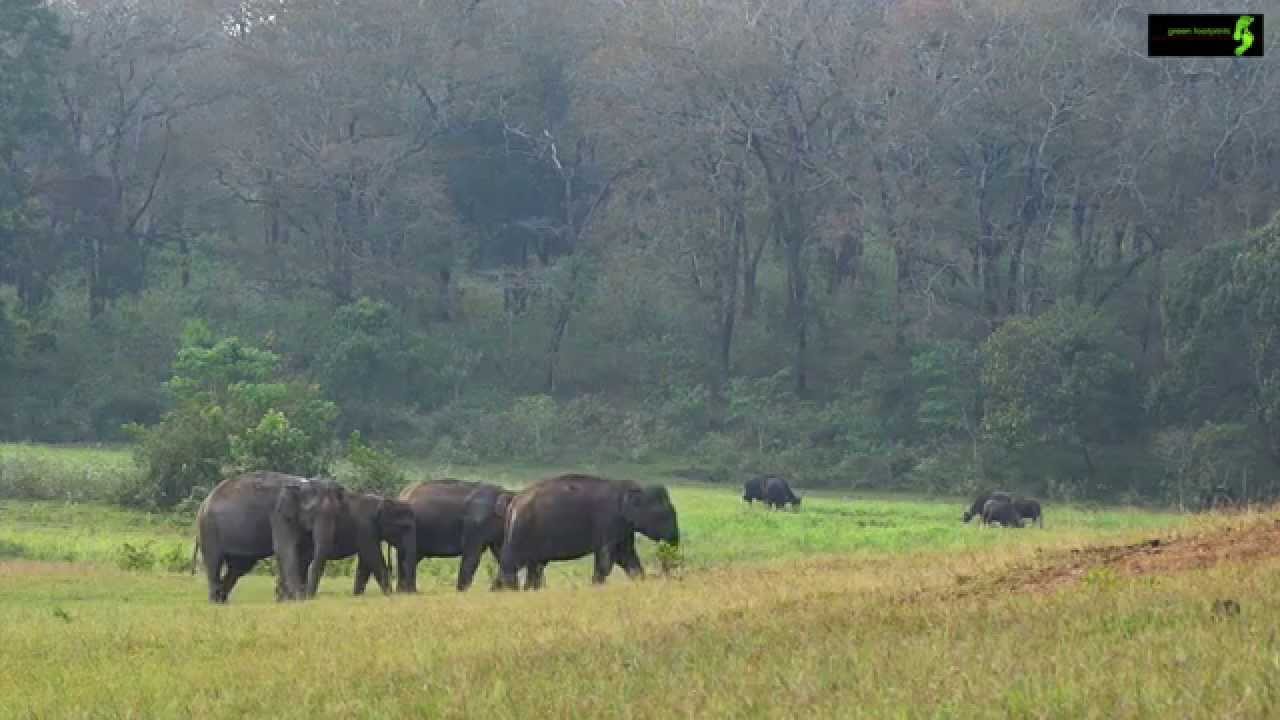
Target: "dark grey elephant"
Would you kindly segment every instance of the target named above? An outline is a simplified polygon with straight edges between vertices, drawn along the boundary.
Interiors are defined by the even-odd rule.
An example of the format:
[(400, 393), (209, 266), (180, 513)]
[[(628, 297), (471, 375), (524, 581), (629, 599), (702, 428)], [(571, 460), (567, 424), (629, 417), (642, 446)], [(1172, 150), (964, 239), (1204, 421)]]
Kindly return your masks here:
[[(416, 526), (412, 509), (405, 503), (371, 494), (347, 493), (346, 508), (339, 516), (331, 548), (325, 560), (335, 560), (357, 555), (357, 563), (353, 591), (355, 595), (363, 594), (371, 574), (385, 595), (392, 591), (388, 565), (381, 552), (381, 543), (385, 542), (393, 548), (400, 557), (409, 559), (410, 573), (416, 567), (417, 547)], [(397, 590), (410, 593), (415, 584), (412, 575), (406, 577), (402, 572), (399, 577)]]
[(540, 589), (545, 565), (550, 562), (576, 559), (592, 553), (595, 557), (593, 583), (604, 583), (614, 564), (621, 566), (631, 578), (643, 577), (644, 571), (635, 550), (635, 533), (639, 532), (654, 540), (679, 545), (679, 534), (677, 514), (665, 487), (658, 485), (643, 487), (631, 481), (613, 480), (587, 475), (567, 474), (541, 480), (520, 492), (511, 501), (506, 516), (506, 526), (501, 556), (500, 587), (512, 589), (518, 588), (518, 569), (528, 569), (526, 589)]
[(211, 603), (225, 603), (239, 578), (248, 573), (259, 560), (276, 555), (277, 576), (276, 593), (277, 601), (314, 595), (325, 562), (308, 563), (313, 553), (328, 553), (340, 516), (345, 510), (345, 490), (334, 481), (318, 478), (312, 479), (272, 472), (256, 472), (224, 480), (218, 484), (200, 506), (197, 517), (197, 551), (203, 553)]
[(417, 528), (417, 555), (410, 560), (399, 559), (398, 566), (402, 577), (416, 578), (416, 565), (421, 557), (460, 557), (456, 587), (458, 591), (466, 591), (472, 583), (482, 555), (487, 550), (499, 561), (503, 538), (505, 512), (514, 494), (496, 485), (445, 479), (438, 481), (418, 483), (405, 488), (400, 495), (400, 500), (411, 508)]

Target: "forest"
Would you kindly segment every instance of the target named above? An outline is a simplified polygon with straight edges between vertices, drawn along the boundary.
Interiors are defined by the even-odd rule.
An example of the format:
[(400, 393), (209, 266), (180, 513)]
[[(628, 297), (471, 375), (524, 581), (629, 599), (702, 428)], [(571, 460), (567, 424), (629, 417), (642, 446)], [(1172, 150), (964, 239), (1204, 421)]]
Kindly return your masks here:
[(0, 0), (0, 442), (130, 444), (146, 473), (119, 498), (134, 505), (173, 506), (229, 468), (323, 471), (342, 453), (387, 487), (391, 453), (451, 464), (589, 462), (664, 463), (696, 481), (739, 482), (746, 472), (785, 472), (797, 486), (958, 493), (998, 484), (1047, 498), (1186, 505), (1216, 485), (1253, 500), (1280, 494), (1280, 127), (1276, 67), (1262, 58), (1148, 58), (1145, 13), (1197, 10), (1188, 2), (965, 0), (343, 0)]

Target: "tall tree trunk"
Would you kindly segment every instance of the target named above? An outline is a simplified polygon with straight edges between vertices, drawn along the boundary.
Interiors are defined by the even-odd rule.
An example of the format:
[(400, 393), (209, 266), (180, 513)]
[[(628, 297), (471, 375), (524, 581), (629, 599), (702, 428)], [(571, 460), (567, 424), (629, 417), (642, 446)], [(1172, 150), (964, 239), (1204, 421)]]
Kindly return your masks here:
[(767, 242), (767, 235), (763, 233), (760, 234), (759, 240), (753, 248), (744, 230), (741, 236), (741, 252), (743, 260), (742, 272), (743, 276), (743, 303), (742, 314), (744, 319), (753, 319), (758, 302), (758, 292), (757, 279), (758, 265)]
[(739, 166), (734, 179), (735, 190), (728, 215), (729, 221), (727, 249), (729, 254), (719, 275), (725, 286), (720, 292), (718, 357), (720, 373), (720, 387), (728, 387), (732, 371), (732, 345), (738, 309), (738, 272), (741, 250), (746, 245), (744, 179), (742, 171)]
[(792, 367), (795, 393), (802, 397), (807, 389), (807, 351), (809, 315), (808, 310), (808, 282), (803, 255), (804, 245), (807, 240), (797, 201), (788, 191), (779, 201), (776, 231), (784, 249), (787, 277), (787, 300), (786, 315), (793, 337), (793, 352)]
[(455, 290), (450, 269), (444, 268), (437, 271), (438, 281), (438, 319), (444, 322), (451, 322), (456, 318), (455, 297)]
[(105, 290), (101, 273), (102, 267), (102, 243), (98, 236), (95, 235), (85, 238), (84, 243), (86, 259), (86, 278), (89, 306), (89, 316), (91, 320), (97, 319), (105, 309)]
[(573, 305), (576, 300), (578, 283), (580, 275), (578, 258), (569, 258), (571, 264), (568, 287), (565, 295), (557, 306), (547, 353), (545, 384), (546, 393), (550, 394), (556, 392), (558, 381), (558, 367), (562, 342), (572, 313)]

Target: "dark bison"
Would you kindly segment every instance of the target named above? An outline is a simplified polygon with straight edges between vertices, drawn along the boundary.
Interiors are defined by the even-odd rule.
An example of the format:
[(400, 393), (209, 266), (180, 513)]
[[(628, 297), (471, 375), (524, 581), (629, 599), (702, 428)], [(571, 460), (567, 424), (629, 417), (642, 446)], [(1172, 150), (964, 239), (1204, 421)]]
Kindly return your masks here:
[(1043, 528), (1043, 518), (1040, 504), (1036, 499), (1019, 497), (1014, 499), (1012, 504), (1022, 518)]
[(795, 495), (786, 480), (780, 477), (769, 477), (764, 483), (764, 499), (765, 503), (775, 508), (780, 508), (790, 504), (793, 508), (798, 509), (801, 503), (801, 498)]
[(997, 499), (991, 499), (984, 504), (981, 515), (981, 521), (983, 525), (990, 525), (998, 522), (1003, 528), (1019, 528), (1023, 527), (1021, 515), (1013, 503)]
[(784, 478), (773, 475), (762, 475), (747, 481), (743, 487), (743, 501), (751, 503), (757, 499), (772, 507), (777, 508), (783, 507), (789, 504), (798, 508), (802, 499), (795, 495)]
[(644, 572), (635, 550), (635, 533), (639, 532), (654, 540), (679, 545), (677, 514), (665, 487), (658, 485), (644, 487), (634, 482), (577, 474), (567, 474), (544, 479), (524, 489), (511, 500), (505, 517), (505, 531), (501, 554), (501, 588), (517, 589), (517, 571), (527, 569), (526, 589), (539, 589), (542, 585), (543, 570), (548, 562), (570, 560), (594, 553), (593, 583), (603, 583), (615, 564), (621, 566), (630, 578), (642, 577)]
[(981, 517), (984, 505), (991, 499), (1002, 500), (1006, 502), (1013, 502), (1013, 495), (1004, 491), (991, 491), (980, 494), (973, 502), (969, 508), (963, 515), (962, 522), (967, 523), (975, 516)]

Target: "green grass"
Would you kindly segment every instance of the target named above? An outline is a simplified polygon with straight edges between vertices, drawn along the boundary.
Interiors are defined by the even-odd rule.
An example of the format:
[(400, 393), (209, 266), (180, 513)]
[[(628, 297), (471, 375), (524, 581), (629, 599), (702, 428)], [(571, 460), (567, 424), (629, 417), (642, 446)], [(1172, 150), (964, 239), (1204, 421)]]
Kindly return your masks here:
[[(331, 587), (311, 604), (272, 604), (268, 579), (250, 577), (248, 591), (225, 607), (209, 607), (191, 577), (17, 561), (0, 564), (0, 613), (5, 619), (0, 666), (0, 717), (278, 718), (381, 717), (863, 717), (872, 718), (1137, 717), (1166, 718), (1273, 717), (1280, 699), (1280, 654), (1272, 622), (1280, 608), (1280, 564), (1272, 560), (1187, 574), (1088, 583), (1048, 596), (1019, 593), (955, 597), (955, 575), (1000, 567), (1025, 550), (1018, 544), (934, 555), (879, 553), (732, 565), (637, 583), (619, 580), (600, 588), (555, 586), (541, 593), (430, 592), (415, 596), (349, 598)], [(1219, 596), (1238, 600), (1244, 611), (1236, 618), (1218, 619), (1208, 609)]]
[[(552, 565), (542, 593), (488, 593), (489, 560), (469, 594), (452, 591), (456, 559), (423, 561), (419, 595), (351, 598), (349, 577), (329, 577), (314, 603), (275, 604), (270, 576), (245, 577), (225, 607), (207, 605), (203, 576), (174, 571), (191, 553), (192, 517), (131, 512), (95, 503), (0, 500), (0, 718), (767, 717), (970, 718), (1039, 717), (1273, 717), (1280, 701), (1280, 647), (1271, 626), (1280, 606), (1280, 563), (1271, 559), (1167, 576), (1121, 577), (1101, 573), (1055, 594), (1012, 592), (972, 581), (1055, 560), (1069, 548), (1196, 531), (1242, 520), (1175, 515), (1130, 508), (1091, 509), (1046, 503), (1044, 530), (986, 530), (959, 522), (965, 500), (806, 491), (801, 512), (777, 512), (742, 504), (738, 487), (677, 484), (653, 467), (615, 465), (574, 469), (669, 484), (681, 519), (683, 567), (672, 575), (659, 574), (652, 542), (638, 542), (651, 578), (635, 583), (616, 572), (605, 587), (590, 587), (590, 559)], [(515, 486), (569, 467), (446, 468), (420, 464), (410, 467), (411, 479), (451, 476)], [(122, 571), (125, 544), (155, 556), (151, 570)], [(1236, 618), (1218, 619), (1208, 609), (1219, 596), (1237, 600), (1245, 610)], [(97, 463), (119, 451), (77, 450)]]
[(86, 446), (0, 443), (0, 498), (17, 498), (79, 501), (110, 501), (137, 472), (128, 446)]

